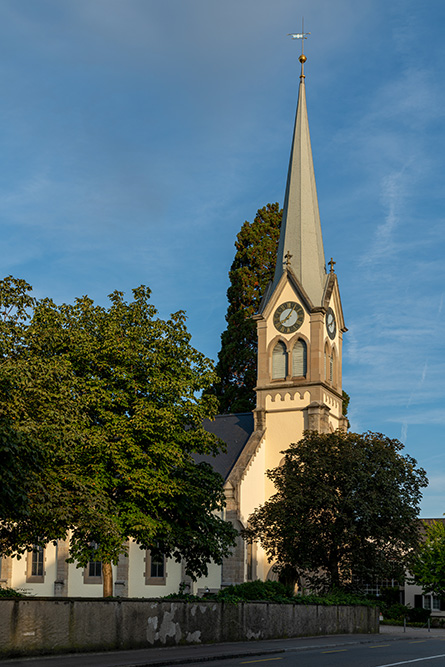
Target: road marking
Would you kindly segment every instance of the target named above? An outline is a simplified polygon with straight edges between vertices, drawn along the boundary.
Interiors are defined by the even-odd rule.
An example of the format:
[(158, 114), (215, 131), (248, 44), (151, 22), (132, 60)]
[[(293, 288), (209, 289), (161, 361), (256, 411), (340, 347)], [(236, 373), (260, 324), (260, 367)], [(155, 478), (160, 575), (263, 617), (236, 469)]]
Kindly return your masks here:
[(418, 662), (440, 658), (444, 658), (445, 654), (441, 654), (441, 655), (430, 656), (426, 657), (409, 660), (400, 662), (393, 663), (382, 665), (376, 666), (379, 667), (396, 667), (396, 666), (408, 664)]
[(409, 642), (411, 644), (421, 643), (425, 643), (427, 641), (425, 640), (418, 640)]
[(334, 653), (341, 652), (345, 652), (348, 650), (346, 649), (338, 649), (336, 650), (322, 651), (323, 654)]
[(241, 662), (240, 664), (249, 664), (253, 663), (270, 661), (275, 660), (281, 660), (284, 658), (280, 657), (274, 657), (276, 658), (260, 659), (254, 660)]
[(368, 647), (372, 649), (376, 648), (385, 647), (389, 646), (389, 644), (381, 644), (383, 645), (378, 645), (370, 646)]

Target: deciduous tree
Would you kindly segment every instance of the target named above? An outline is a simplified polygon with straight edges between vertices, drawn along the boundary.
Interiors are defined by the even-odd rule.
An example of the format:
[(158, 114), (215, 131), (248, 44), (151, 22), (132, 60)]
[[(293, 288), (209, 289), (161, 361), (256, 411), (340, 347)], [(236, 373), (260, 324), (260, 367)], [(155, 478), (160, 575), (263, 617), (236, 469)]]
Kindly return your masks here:
[[(35, 533), (36, 526), (32, 520), (32, 506), (37, 500), (43, 509), (56, 496), (55, 489), (61, 487), (57, 468), (59, 463), (67, 457), (77, 441), (79, 413), (78, 405), (72, 392), (72, 371), (67, 360), (61, 357), (35, 354), (31, 351), (33, 330), (30, 319), (38, 302), (31, 296), (31, 286), (24, 281), (9, 276), (0, 282), (0, 486), (0, 552), (19, 539), (19, 534)], [(56, 515), (51, 515), (51, 521), (53, 528), (57, 521)]]
[(419, 540), (418, 522), (417, 518), (422, 488), (427, 485), (425, 470), (417, 467), (415, 459), (400, 453), (404, 446), (400, 442), (375, 433), (356, 434), (338, 432), (327, 434), (307, 431), (302, 440), (285, 451), (283, 464), (267, 473), (276, 488), (276, 493), (249, 518), (251, 528), (247, 536), (259, 541), (282, 579), (289, 582), (305, 579), (316, 589), (349, 586), (354, 579), (369, 582), (378, 577), (403, 578), (407, 559)]
[[(3, 509), (0, 538), (4, 548), (14, 549), (71, 535), (70, 557), (83, 566), (93, 559), (104, 562), (104, 589), (110, 594), (111, 565), (125, 550), (125, 542), (132, 537), (142, 548), (186, 561), (186, 572), (195, 577), (206, 573), (209, 560), (219, 562), (229, 552), (235, 530), (219, 517), (224, 504), (223, 479), (206, 463), (195, 464), (193, 454), (217, 453), (219, 445), (214, 436), (203, 429), (203, 421), (216, 413), (216, 398), (205, 392), (215, 378), (211, 362), (191, 346), (183, 311), (164, 321), (149, 302), (150, 290), (140, 286), (129, 304), (120, 292), (111, 293), (109, 309), (96, 305), (87, 296), (57, 307), (49, 298), (32, 304), (32, 317), (8, 346), (8, 322), (5, 331), (0, 386), (4, 386), (2, 424), (5, 435), (3, 442), (17, 443), (11, 457), (25, 458), (35, 435), (40, 474), (24, 487), (23, 512), (18, 513), (2, 488)], [(25, 449), (21, 454), (21, 439), (29, 434)], [(8, 390), (6, 369), (13, 377)], [(42, 379), (35, 376), (38, 369), (43, 368)]]
[(435, 521), (430, 524), (424, 524), (426, 533), (425, 541), (421, 544), (413, 562), (412, 570), (414, 582), (421, 586), (425, 594), (429, 593), (445, 599), (445, 525), (443, 521)]

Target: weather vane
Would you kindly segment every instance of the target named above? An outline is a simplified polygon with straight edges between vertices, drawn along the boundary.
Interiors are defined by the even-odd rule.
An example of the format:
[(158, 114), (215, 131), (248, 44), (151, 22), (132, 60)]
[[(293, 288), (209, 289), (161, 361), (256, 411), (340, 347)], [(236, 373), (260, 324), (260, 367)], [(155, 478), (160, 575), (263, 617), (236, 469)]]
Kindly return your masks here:
[(301, 39), (302, 41), (302, 54), (303, 56), (304, 48), (303, 50), (304, 40), (312, 33), (308, 32), (304, 32), (304, 18), (302, 18), (302, 32), (300, 33), (290, 33), (287, 35), (292, 37), (292, 39)]

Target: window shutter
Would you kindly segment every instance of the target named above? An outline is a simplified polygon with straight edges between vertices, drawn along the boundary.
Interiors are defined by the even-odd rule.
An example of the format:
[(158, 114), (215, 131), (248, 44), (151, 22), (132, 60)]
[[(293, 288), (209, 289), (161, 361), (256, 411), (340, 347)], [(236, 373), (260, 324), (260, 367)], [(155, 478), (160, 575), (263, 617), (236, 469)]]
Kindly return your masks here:
[(299, 339), (293, 348), (292, 353), (292, 376), (306, 376), (307, 372), (307, 350), (306, 343), (302, 340)]
[(414, 607), (417, 608), (422, 608), (423, 606), (422, 599), (422, 595), (415, 595), (414, 598)]
[(272, 379), (284, 379), (287, 373), (286, 354), (286, 348), (283, 342), (278, 342), (273, 350), (272, 359)]

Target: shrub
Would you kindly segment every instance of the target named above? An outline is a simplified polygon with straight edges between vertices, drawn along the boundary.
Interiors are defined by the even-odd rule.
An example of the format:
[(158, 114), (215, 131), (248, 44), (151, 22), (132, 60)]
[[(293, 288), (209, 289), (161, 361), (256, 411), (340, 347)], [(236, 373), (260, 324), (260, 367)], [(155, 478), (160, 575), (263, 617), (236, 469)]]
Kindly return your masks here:
[(264, 600), (278, 602), (288, 602), (294, 599), (294, 596), (290, 594), (288, 590), (282, 583), (274, 581), (265, 581), (255, 580), (257, 581), (246, 582), (241, 584), (228, 586), (219, 592), (217, 598), (221, 600), (238, 598), (240, 600), (246, 600), (253, 601)]
[(22, 598), (26, 597), (26, 596), (18, 591), (15, 590), (10, 588), (1, 588), (0, 586), (0, 598)]
[(405, 618), (409, 618), (410, 611), (413, 611), (408, 607), (399, 603), (395, 603), (388, 607), (384, 613), (385, 619), (388, 620), (402, 620)]
[(181, 585), (179, 593), (167, 595), (161, 599), (170, 600), (181, 600), (189, 602), (194, 602), (204, 599), (236, 604), (247, 601), (262, 601), (285, 604), (318, 605), (330, 606), (335, 605), (352, 605), (379, 606), (379, 601), (372, 600), (341, 590), (335, 589), (322, 596), (309, 594), (309, 595), (292, 594), (286, 586), (280, 582), (256, 580), (226, 587), (216, 593), (208, 593), (200, 597), (184, 593)]

